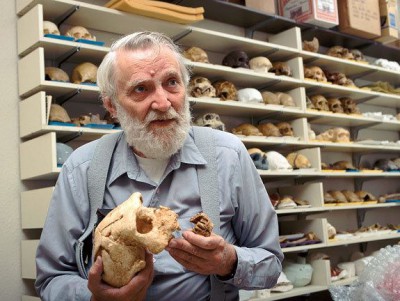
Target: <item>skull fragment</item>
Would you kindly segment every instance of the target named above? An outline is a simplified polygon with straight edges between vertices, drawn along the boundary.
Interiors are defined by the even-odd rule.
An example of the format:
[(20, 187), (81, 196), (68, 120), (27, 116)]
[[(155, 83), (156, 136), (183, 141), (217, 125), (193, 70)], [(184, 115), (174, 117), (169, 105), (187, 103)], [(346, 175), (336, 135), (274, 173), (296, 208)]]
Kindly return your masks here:
[(314, 95), (310, 97), (311, 101), (313, 105), (314, 109), (324, 111), (329, 111), (329, 108), (328, 101), (323, 95), (317, 94), (319, 95)]
[(272, 123), (263, 123), (258, 125), (258, 128), (263, 135), (267, 137), (282, 137), (282, 135), (278, 127)]
[(97, 79), (97, 71), (98, 67), (95, 65), (89, 62), (85, 62), (78, 65), (74, 68), (71, 76), (72, 82), (76, 84), (85, 83), (96, 83)]
[(250, 58), (249, 65), (250, 69), (257, 72), (264, 73), (268, 73), (268, 71), (272, 68), (272, 64), (268, 58), (261, 56), (257, 57), (255, 57), (251, 59)]
[(254, 136), (263, 136), (263, 135), (258, 128), (249, 123), (245, 123), (240, 125), (239, 126), (232, 129), (232, 133), (237, 135)]
[(213, 83), (214, 88), (215, 86), (216, 93), (216, 97), (217, 97), (221, 98), (219, 99), (224, 101), (227, 100), (232, 100), (236, 101), (237, 99), (237, 90), (235, 86), (232, 82), (226, 81), (218, 81)]
[(56, 35), (60, 35), (60, 32), (57, 26), (57, 25), (52, 22), (48, 21), (43, 21), (43, 34), (45, 35), (49, 34)]
[(347, 130), (343, 128), (339, 127), (333, 129), (333, 142), (339, 142), (346, 143), (350, 142), (350, 132)]
[(73, 26), (64, 34), (67, 36), (69, 36), (75, 38), (75, 40), (82, 39), (96, 41), (96, 37), (91, 34), (85, 27), (81, 26)]
[(337, 98), (328, 98), (328, 104), (330, 111), (334, 112), (335, 113), (344, 113), (344, 112), (341, 101)]
[(280, 103), (280, 101), (276, 93), (271, 92), (267, 91), (262, 91), (261, 94), (263, 98), (263, 102), (266, 104), (270, 104), (279, 105)]
[(95, 229), (93, 254), (95, 259), (101, 255), (103, 263), (103, 272), (102, 277), (105, 282), (114, 287), (121, 287), (127, 284), (135, 274), (145, 268), (145, 250), (147, 249), (152, 253), (157, 254), (164, 250), (171, 238), (173, 238), (172, 232), (180, 229), (178, 221), (178, 215), (167, 207), (153, 208), (148, 208), (143, 206), (142, 195), (138, 192), (134, 192), (130, 198), (112, 210), (99, 224)]
[(279, 100), (279, 102), (281, 105), (288, 106), (292, 106), (290, 107), (296, 106), (296, 105), (292, 96), (289, 94), (281, 92), (276, 92), (278, 93), (275, 93)]
[(246, 52), (242, 51), (238, 51), (236, 50), (229, 53), (223, 58), (222, 65), (227, 66), (234, 68), (238, 68), (240, 67), (249, 69), (249, 58)]
[(209, 63), (209, 59), (207, 54), (202, 48), (196, 47), (195, 47), (194, 46), (187, 49), (183, 52), (183, 56), (188, 59), (194, 62)]
[(213, 128), (218, 130), (225, 131), (225, 125), (221, 120), (219, 115), (215, 113), (206, 113), (200, 116), (199, 116), (194, 120), (194, 124), (198, 126), (209, 127)]
[(354, 57), (352, 53), (348, 49), (341, 46), (334, 46), (327, 50), (327, 55), (344, 59), (354, 59)]
[(188, 87), (188, 93), (190, 96), (197, 97), (215, 97), (216, 95), (216, 91), (212, 84), (211, 83), (207, 78), (199, 76), (194, 76), (190, 81)]
[(69, 82), (70, 80), (68, 74), (63, 70), (59, 68), (53, 67), (46, 67), (45, 70), (45, 80), (57, 81), (64, 82)]
[(54, 104), (51, 104), (49, 116), (49, 121), (63, 122), (65, 123), (67, 122), (71, 122), (70, 116), (68, 114), (65, 108), (64, 109), (61, 105), (53, 103)]

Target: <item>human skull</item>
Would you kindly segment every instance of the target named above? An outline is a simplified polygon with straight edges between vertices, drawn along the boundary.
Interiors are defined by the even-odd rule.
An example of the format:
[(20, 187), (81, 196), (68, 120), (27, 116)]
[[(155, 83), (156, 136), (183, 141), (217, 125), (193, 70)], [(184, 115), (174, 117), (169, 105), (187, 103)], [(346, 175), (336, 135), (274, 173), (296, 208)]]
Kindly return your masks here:
[(315, 80), (319, 82), (327, 82), (327, 78), (325, 74), (321, 68), (317, 66), (312, 66), (310, 67), (304, 67), (304, 77), (306, 78)]
[(267, 91), (262, 91), (264, 92), (261, 92), (262, 97), (265, 104), (270, 104), (279, 105), (280, 103), (280, 101), (278, 97), (275, 93)]
[(147, 248), (151, 253), (157, 254), (164, 250), (168, 243), (173, 237), (172, 232), (180, 229), (178, 221), (178, 215), (167, 207), (153, 208), (144, 207), (143, 204), (142, 196), (139, 192), (135, 192), (124, 202), (108, 213), (95, 229), (94, 234), (94, 245), (93, 249), (94, 259), (101, 255), (103, 263), (103, 268), (102, 279), (111, 286), (117, 287), (121, 287), (127, 284), (135, 274), (145, 268), (146, 264), (145, 259), (145, 253)]
[(286, 122), (280, 122), (276, 124), (276, 125), (283, 137), (284, 136), (294, 136), (294, 132), (292, 127), (290, 123)]
[(310, 41), (305, 40), (302, 42), (302, 46), (303, 50), (304, 50), (317, 53), (319, 49), (319, 40), (315, 37)]
[(259, 130), (258, 128), (248, 123), (246, 123), (239, 125), (239, 126), (232, 129), (232, 133), (237, 135), (254, 136), (263, 136), (263, 135)]
[(76, 66), (73, 70), (71, 78), (73, 83), (77, 84), (84, 83), (96, 83), (97, 79), (97, 73), (98, 67), (95, 65), (89, 62), (85, 62)]
[(258, 128), (263, 135), (269, 137), (282, 137), (282, 135), (278, 127), (275, 125), (271, 123), (263, 123), (258, 125)]
[(316, 110), (329, 111), (329, 107), (327, 99), (322, 95), (318, 94), (319, 95), (314, 95), (310, 97), (311, 101), (313, 105)]
[(188, 94), (193, 97), (216, 97), (216, 91), (209, 80), (207, 78), (199, 76), (194, 76), (190, 81), (188, 87)]
[(218, 130), (225, 131), (225, 125), (221, 120), (219, 115), (215, 113), (206, 113), (200, 116), (199, 116), (194, 120), (194, 124), (198, 126), (209, 127), (213, 128)]
[(248, 149), (248, 152), (253, 161), (253, 162), (257, 169), (266, 170), (268, 170), (268, 163), (266, 155), (263, 151), (257, 148), (250, 148), (252, 149)]
[(45, 67), (45, 80), (58, 81), (65, 82), (69, 82), (70, 80), (68, 74), (63, 70), (59, 68), (53, 67)]
[(275, 93), (278, 98), (281, 105), (288, 106), (296, 106), (296, 105), (292, 96), (289, 94), (281, 92), (276, 92), (278, 93)]
[(354, 86), (354, 82), (350, 79), (343, 73), (337, 72), (325, 72), (326, 77), (328, 81), (333, 83), (334, 84), (344, 86)]
[(85, 27), (81, 26), (74, 26), (70, 28), (65, 34), (67, 36), (73, 37), (76, 40), (80, 39), (84, 39), (89, 40), (96, 41), (96, 37), (91, 34)]
[(333, 129), (329, 129), (325, 131), (316, 136), (316, 140), (323, 141), (328, 141), (333, 142), (334, 138), (334, 131)]
[(339, 142), (346, 143), (350, 142), (350, 132), (347, 130), (343, 128), (339, 127), (333, 129), (333, 142)]
[(194, 47), (194, 46), (187, 49), (183, 52), (183, 56), (188, 59), (194, 62), (209, 63), (209, 61), (207, 53), (202, 49), (198, 47)]
[(251, 59), (250, 58), (249, 65), (250, 69), (257, 72), (266, 73), (272, 68), (272, 64), (268, 58), (261, 56), (257, 57), (255, 57)]
[(292, 170), (292, 167), (287, 160), (283, 155), (275, 151), (270, 151), (266, 153), (269, 169), (272, 170)]
[(49, 117), (49, 121), (64, 122), (71, 122), (71, 120), (66, 110), (60, 105), (53, 103), (50, 107)]
[(43, 34), (45, 35), (49, 34), (56, 35), (60, 35), (60, 32), (56, 24), (52, 22), (48, 21), (43, 21)]
[(349, 114), (361, 114), (361, 113), (355, 101), (349, 97), (341, 97), (340, 100), (342, 104), (344, 111), (344, 113)]
[(341, 46), (334, 46), (327, 50), (327, 55), (344, 59), (354, 59), (353, 55), (348, 49)]
[(238, 101), (245, 103), (263, 103), (263, 98), (261, 94), (257, 89), (253, 88), (243, 88), (245, 89), (240, 89), (237, 91), (237, 95)]
[(235, 86), (232, 82), (226, 81), (218, 81), (212, 84), (215, 88), (216, 92), (216, 97), (219, 97), (222, 101), (229, 100), (237, 100), (237, 90)]
[(249, 58), (246, 52), (236, 50), (229, 53), (223, 58), (222, 65), (227, 66), (234, 68), (238, 68), (240, 67), (249, 69)]
[(274, 65), (273, 66), (271, 70), (273, 72), (277, 75), (293, 76), (292, 75), (292, 71), (289, 65), (285, 62), (276, 62), (272, 64)]
[(311, 166), (311, 164), (308, 158), (305, 156), (297, 152), (294, 152), (287, 155), (286, 158), (291, 166), (295, 169), (310, 168)]
[(352, 49), (351, 51), (351, 55), (352, 54), (355, 61), (365, 61), (365, 58), (363, 54), (360, 50), (356, 49)]
[(337, 98), (328, 98), (328, 104), (330, 111), (334, 112), (335, 113), (344, 113), (344, 112), (341, 101)]

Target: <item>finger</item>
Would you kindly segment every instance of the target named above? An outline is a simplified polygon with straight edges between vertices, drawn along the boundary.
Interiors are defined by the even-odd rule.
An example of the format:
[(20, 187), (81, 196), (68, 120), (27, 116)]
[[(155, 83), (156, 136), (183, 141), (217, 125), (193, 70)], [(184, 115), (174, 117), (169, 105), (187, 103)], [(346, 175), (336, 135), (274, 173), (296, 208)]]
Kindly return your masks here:
[(221, 236), (216, 235), (212, 233), (210, 237), (206, 237), (196, 234), (191, 231), (184, 231), (182, 235), (187, 241), (194, 245), (203, 249), (210, 250), (217, 248), (221, 242), (223, 240)]
[(92, 266), (89, 271), (88, 280), (88, 286), (89, 290), (93, 291), (95, 288), (95, 287), (100, 285), (102, 280), (101, 281), (103, 269), (102, 259), (99, 255), (96, 259), (95, 263)]

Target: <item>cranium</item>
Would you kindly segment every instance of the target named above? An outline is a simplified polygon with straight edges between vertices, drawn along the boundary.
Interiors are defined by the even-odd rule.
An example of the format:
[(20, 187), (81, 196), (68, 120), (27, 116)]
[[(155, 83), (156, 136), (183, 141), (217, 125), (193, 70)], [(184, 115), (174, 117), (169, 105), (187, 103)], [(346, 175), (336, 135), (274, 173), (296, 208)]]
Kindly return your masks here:
[(270, 151), (266, 153), (269, 169), (272, 170), (292, 170), (292, 167), (287, 160), (283, 155), (275, 151)]
[(71, 78), (73, 83), (77, 84), (84, 83), (96, 83), (97, 79), (97, 66), (89, 62), (85, 62), (76, 66), (73, 70)]
[(287, 155), (286, 158), (291, 166), (294, 168), (292, 169), (310, 168), (311, 166), (311, 164), (308, 158), (305, 156), (297, 152), (294, 152)]
[(292, 72), (290, 66), (285, 62), (276, 62), (274, 63), (273, 64), (273, 68), (270, 70), (273, 72), (277, 75), (281, 75), (292, 76)]
[(302, 46), (303, 50), (309, 51), (311, 52), (315, 52), (317, 53), (319, 49), (319, 40), (315, 37), (310, 41), (305, 40), (302, 42)]
[(143, 206), (142, 195), (138, 192), (134, 192), (130, 198), (112, 210), (98, 225), (95, 230), (94, 237), (94, 246), (93, 250), (94, 258), (101, 255), (103, 262), (103, 272), (102, 276), (103, 280), (112, 286), (117, 287), (121, 287), (127, 284), (131, 280), (134, 275), (145, 267), (145, 251), (146, 249), (155, 254), (159, 253), (164, 250), (171, 238), (174, 231), (179, 230), (178, 215), (167, 207), (153, 208), (148, 208)]
[(334, 112), (335, 113), (344, 113), (344, 112), (341, 101), (337, 98), (328, 98), (328, 104), (330, 111)]
[(237, 95), (238, 101), (246, 103), (262, 103), (263, 101), (262, 95), (261, 94), (257, 89), (253, 88), (245, 88), (237, 91)]
[(265, 123), (258, 125), (258, 128), (263, 135), (269, 137), (281, 137), (282, 135), (280, 131), (277, 126), (271, 123)]
[(354, 59), (353, 55), (348, 49), (341, 46), (333, 46), (327, 51), (327, 55), (344, 59)]
[(268, 58), (261, 56), (257, 57), (255, 57), (251, 59), (250, 58), (249, 65), (250, 69), (256, 71), (256, 72), (267, 73), (272, 68), (272, 64)]
[(96, 37), (91, 34), (85, 27), (81, 26), (73, 26), (64, 34), (67, 36), (74, 37), (76, 41), (77, 40), (80, 39), (84, 39), (89, 40), (96, 41)]
[(344, 111), (344, 113), (349, 114), (361, 114), (361, 113), (355, 101), (349, 97), (341, 97), (340, 100), (342, 104)]
[(209, 61), (207, 53), (202, 49), (198, 47), (190, 47), (183, 52), (183, 56), (188, 59), (194, 62), (209, 63)]
[(51, 104), (49, 115), (49, 121), (64, 122), (71, 122), (71, 120), (67, 112), (61, 105), (55, 104)]
[(296, 105), (292, 96), (289, 94), (281, 92), (276, 92), (278, 93), (275, 93), (278, 98), (281, 105), (288, 106), (296, 106)]
[(203, 115), (199, 116), (194, 120), (194, 124), (200, 126), (206, 127), (210, 127), (214, 129), (219, 129), (217, 130), (225, 131), (225, 125), (221, 120), (219, 115), (215, 113), (206, 113)]
[(69, 82), (70, 80), (68, 75), (66, 72), (59, 68), (53, 67), (46, 67), (45, 70), (45, 80), (58, 81), (65, 82)]
[(237, 90), (235, 86), (232, 82), (226, 81), (218, 81), (212, 84), (215, 88), (216, 92), (216, 97), (218, 97), (222, 100), (237, 100)]
[(258, 128), (248, 123), (246, 123), (239, 125), (239, 126), (232, 129), (232, 133), (237, 135), (254, 136), (261, 136), (263, 135), (259, 130)]
[(249, 58), (246, 52), (242, 51), (238, 51), (236, 50), (229, 53), (223, 58), (222, 65), (227, 66), (234, 68), (238, 68), (240, 67), (249, 69)]
[(45, 35), (49, 34), (56, 35), (60, 35), (60, 32), (57, 26), (57, 25), (52, 22), (48, 21), (43, 21), (43, 34)]
[(350, 132), (347, 130), (343, 128), (339, 127), (333, 129), (333, 142), (346, 142), (344, 143), (350, 142)]
[(257, 169), (266, 170), (268, 170), (268, 163), (266, 155), (263, 151), (257, 148), (252, 148), (247, 150), (254, 163)]
[(310, 97), (311, 101), (313, 105), (314, 109), (319, 110), (325, 111), (329, 111), (329, 107), (327, 99), (322, 95), (318, 94), (319, 95), (314, 95)]
[(352, 49), (351, 51), (351, 55), (352, 54), (355, 61), (365, 61), (365, 59), (363, 53), (361, 51), (356, 49)]
[(345, 86), (354, 86), (354, 82), (350, 79), (343, 73), (337, 72), (325, 72), (326, 77), (328, 81), (333, 83), (334, 84)]
[(327, 82), (327, 78), (325, 75), (325, 74), (321, 68), (317, 66), (313, 66), (309, 67), (304, 67), (304, 77), (306, 78), (315, 80), (319, 82)]
[(263, 98), (263, 102), (266, 104), (272, 104), (279, 105), (280, 103), (280, 101), (278, 97), (275, 93), (267, 91), (262, 91), (261, 94)]
[(316, 136), (316, 140), (323, 141), (328, 141), (333, 142), (334, 138), (334, 131), (333, 129), (329, 129), (325, 131)]
[(194, 76), (190, 81), (188, 87), (188, 93), (190, 96), (197, 97), (215, 97), (216, 95), (216, 91), (209, 80), (207, 78), (199, 76)]
[(276, 124), (276, 125), (283, 137), (284, 136), (292, 136), (293, 138), (294, 134), (293, 129), (289, 122), (280, 122)]
[(331, 164), (330, 168), (334, 169), (335, 170), (352, 170), (356, 169), (354, 165), (350, 162), (346, 160), (339, 160), (341, 161), (337, 161), (332, 164)]

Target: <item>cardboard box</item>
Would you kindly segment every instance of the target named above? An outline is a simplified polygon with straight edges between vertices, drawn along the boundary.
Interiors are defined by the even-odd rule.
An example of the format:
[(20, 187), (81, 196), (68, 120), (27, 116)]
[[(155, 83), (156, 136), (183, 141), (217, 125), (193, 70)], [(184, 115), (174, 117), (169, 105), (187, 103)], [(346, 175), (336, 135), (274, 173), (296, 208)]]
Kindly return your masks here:
[(333, 27), (337, 25), (339, 20), (338, 17), (337, 0), (279, 0), (279, 9), (280, 15), (293, 20), (300, 23), (308, 23), (316, 25), (327, 28)]
[(247, 7), (259, 10), (268, 14), (276, 14), (277, 12), (275, 0), (246, 0), (245, 3), (245, 4)]
[(379, 8), (379, 0), (338, 0), (339, 20), (339, 30), (342, 32), (365, 38), (370, 39), (374, 39), (380, 36), (381, 32)]
[(397, 0), (379, 0), (380, 13), (381, 25), (381, 37), (377, 38), (376, 40), (383, 43), (390, 43), (396, 41), (399, 37), (399, 22), (398, 7)]

